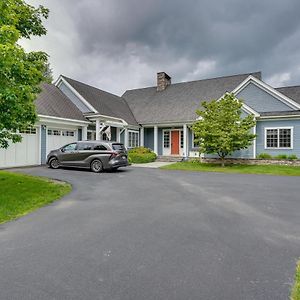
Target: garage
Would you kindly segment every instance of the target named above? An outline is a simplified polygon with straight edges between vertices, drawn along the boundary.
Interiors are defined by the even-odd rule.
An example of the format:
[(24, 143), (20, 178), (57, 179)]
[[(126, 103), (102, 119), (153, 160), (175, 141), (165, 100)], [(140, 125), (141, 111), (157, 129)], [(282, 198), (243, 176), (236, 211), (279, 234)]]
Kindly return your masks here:
[(21, 132), (22, 138), (22, 142), (18, 143), (11, 143), (8, 149), (0, 149), (0, 168), (18, 167), (21, 166), (37, 165), (40, 164), (40, 127), (34, 127), (33, 128), (29, 128)]
[(48, 128), (47, 131), (47, 154), (52, 150), (57, 149), (67, 144), (72, 142), (77, 141), (77, 130), (73, 129), (64, 129), (52, 128)]

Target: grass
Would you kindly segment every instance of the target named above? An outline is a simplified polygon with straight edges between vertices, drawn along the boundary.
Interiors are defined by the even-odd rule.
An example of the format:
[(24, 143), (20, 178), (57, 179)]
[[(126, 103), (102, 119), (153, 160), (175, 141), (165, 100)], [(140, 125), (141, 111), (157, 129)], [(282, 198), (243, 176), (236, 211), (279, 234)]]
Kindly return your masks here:
[(297, 265), (295, 278), (295, 282), (291, 293), (291, 300), (300, 300), (300, 260)]
[(242, 164), (232, 165), (228, 165), (224, 167), (219, 166), (221, 165), (196, 162), (180, 162), (161, 167), (161, 169), (170, 170), (182, 170), (189, 171), (212, 172), (234, 173), (249, 174), (264, 174), (273, 175), (294, 176), (300, 176), (300, 167), (279, 165), (246, 165)]
[(0, 224), (17, 218), (35, 210), (60, 198), (71, 191), (71, 187), (69, 184), (52, 181), (48, 179), (21, 174), (18, 174), (10, 172), (0, 171)]

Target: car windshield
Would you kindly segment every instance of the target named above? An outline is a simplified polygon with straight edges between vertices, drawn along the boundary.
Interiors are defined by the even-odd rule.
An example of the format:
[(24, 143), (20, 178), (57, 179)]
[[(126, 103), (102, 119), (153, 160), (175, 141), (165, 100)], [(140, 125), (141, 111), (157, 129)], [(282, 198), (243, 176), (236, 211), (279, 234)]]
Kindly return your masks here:
[(124, 145), (122, 144), (112, 144), (113, 151), (114, 150), (125, 150)]

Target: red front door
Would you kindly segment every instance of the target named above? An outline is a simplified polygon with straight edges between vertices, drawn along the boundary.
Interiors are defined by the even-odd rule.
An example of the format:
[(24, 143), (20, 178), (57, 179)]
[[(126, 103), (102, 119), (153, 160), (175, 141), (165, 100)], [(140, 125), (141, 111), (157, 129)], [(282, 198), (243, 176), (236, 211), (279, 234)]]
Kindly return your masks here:
[(179, 155), (179, 131), (171, 131), (171, 155)]

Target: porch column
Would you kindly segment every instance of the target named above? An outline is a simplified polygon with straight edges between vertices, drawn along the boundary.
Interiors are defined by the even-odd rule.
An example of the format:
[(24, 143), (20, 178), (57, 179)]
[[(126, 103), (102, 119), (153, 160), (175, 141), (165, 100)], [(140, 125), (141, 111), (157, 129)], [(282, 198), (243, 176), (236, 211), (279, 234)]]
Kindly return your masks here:
[(82, 138), (83, 142), (85, 140), (87, 140), (87, 132), (88, 126), (83, 126), (82, 129)]
[(116, 129), (116, 141), (119, 142), (120, 142), (120, 129), (118, 126)]
[(143, 148), (144, 144), (144, 129), (142, 126), (140, 129), (140, 146), (142, 146)]
[(124, 135), (124, 144), (127, 149), (129, 145), (128, 141), (129, 143), (128, 138), (128, 128), (125, 128)]
[(96, 140), (100, 140), (100, 121), (98, 118), (96, 121)]
[[(256, 136), (253, 141), (253, 157), (255, 160), (256, 156)], [(253, 134), (257, 135), (256, 134), (256, 124), (253, 128)]]
[(188, 156), (188, 131), (187, 124), (184, 124), (183, 127), (183, 155), (186, 159)]
[(158, 156), (158, 127), (156, 126), (154, 126), (154, 151)]

